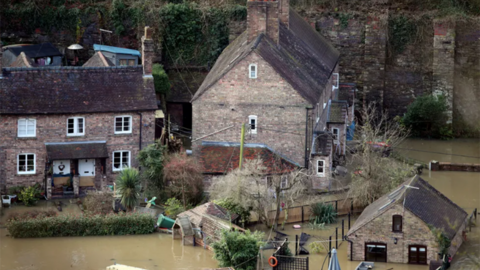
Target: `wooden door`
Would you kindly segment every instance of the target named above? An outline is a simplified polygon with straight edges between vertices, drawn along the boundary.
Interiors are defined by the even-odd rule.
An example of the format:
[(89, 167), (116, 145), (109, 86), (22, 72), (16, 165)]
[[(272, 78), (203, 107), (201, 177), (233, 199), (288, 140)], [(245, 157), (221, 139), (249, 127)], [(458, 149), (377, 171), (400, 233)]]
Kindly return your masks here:
[(427, 248), (426, 246), (416, 245), (410, 245), (409, 248), (409, 263), (412, 264), (427, 264)]

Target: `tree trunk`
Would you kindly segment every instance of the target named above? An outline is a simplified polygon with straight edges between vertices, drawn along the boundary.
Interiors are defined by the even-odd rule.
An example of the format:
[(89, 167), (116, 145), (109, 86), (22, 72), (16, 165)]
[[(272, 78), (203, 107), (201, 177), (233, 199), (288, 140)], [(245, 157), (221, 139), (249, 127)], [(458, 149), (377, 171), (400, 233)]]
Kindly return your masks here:
[(278, 225), (278, 221), (280, 213), (280, 195), (281, 191), (280, 188), (276, 188), (276, 213), (273, 225), (274, 229), (277, 230)]

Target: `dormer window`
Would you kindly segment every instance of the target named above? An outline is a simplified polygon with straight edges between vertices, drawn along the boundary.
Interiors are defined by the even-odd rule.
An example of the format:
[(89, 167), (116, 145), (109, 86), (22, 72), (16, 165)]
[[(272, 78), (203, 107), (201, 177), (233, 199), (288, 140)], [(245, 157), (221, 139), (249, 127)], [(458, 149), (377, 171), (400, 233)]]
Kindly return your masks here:
[(339, 140), (339, 129), (337, 128), (332, 128), (333, 138), (335, 143), (338, 144)]
[(256, 77), (257, 79), (257, 65), (255, 64), (250, 64), (249, 67), (249, 78), (255, 79)]
[(323, 160), (317, 160), (317, 176), (321, 177), (325, 177), (325, 161)]
[(258, 124), (257, 120), (257, 116), (255, 115), (250, 115), (249, 117), (250, 133), (251, 134), (257, 134)]
[(393, 226), (392, 231), (395, 232), (402, 232), (402, 219), (403, 219), (401, 215), (394, 215), (393, 218)]

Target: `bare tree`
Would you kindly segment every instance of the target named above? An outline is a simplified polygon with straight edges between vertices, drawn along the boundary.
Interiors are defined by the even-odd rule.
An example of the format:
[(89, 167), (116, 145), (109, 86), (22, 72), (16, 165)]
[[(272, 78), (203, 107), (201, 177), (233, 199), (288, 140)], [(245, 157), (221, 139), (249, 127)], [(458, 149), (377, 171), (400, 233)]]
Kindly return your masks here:
[(348, 197), (353, 199), (355, 204), (368, 205), (393, 189), (404, 181), (413, 174), (413, 169), (410, 165), (401, 162), (389, 156), (392, 150), (403, 142), (409, 134), (408, 130), (396, 121), (389, 119), (386, 113), (380, 113), (376, 110), (375, 105), (370, 105), (363, 109), (361, 115), (362, 124), (358, 127), (356, 135), (358, 139), (357, 151), (352, 156), (347, 165), (352, 174), (352, 181), (349, 186)]
[[(267, 226), (272, 226), (276, 229), (280, 213), (280, 209), (282, 200), (288, 205), (305, 198), (305, 193), (307, 189), (307, 178), (305, 172), (299, 169), (292, 172), (283, 172), (281, 164), (273, 170), (279, 173), (270, 174), (266, 176), (267, 169), (263, 164), (261, 159), (250, 160), (245, 162), (243, 169), (237, 169), (224, 176), (221, 180), (214, 181), (210, 189), (210, 194), (213, 199), (231, 198), (233, 202), (247, 209), (251, 209), (258, 214), (259, 220)], [(276, 211), (275, 217), (272, 224), (270, 221), (269, 213), (272, 209)]]

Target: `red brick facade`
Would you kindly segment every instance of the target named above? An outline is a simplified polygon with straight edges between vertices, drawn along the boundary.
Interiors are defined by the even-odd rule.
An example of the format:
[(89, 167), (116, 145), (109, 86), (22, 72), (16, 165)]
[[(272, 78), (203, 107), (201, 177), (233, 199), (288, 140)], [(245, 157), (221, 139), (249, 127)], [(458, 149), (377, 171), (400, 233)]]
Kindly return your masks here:
[[(8, 115), (0, 116), (0, 167), (0, 188), (3, 190), (8, 187), (20, 185), (28, 186), (37, 183), (42, 183), (45, 179), (45, 171), (47, 160), (47, 155), (45, 143), (96, 141), (106, 141), (109, 157), (106, 161), (105, 175), (102, 171), (100, 158), (95, 160), (96, 171), (95, 178), (97, 187), (108, 184), (112, 184), (117, 174), (112, 171), (112, 152), (119, 150), (130, 150), (131, 164), (135, 168), (137, 164), (136, 157), (139, 151), (140, 135), (140, 115), (136, 112), (104, 113), (48, 115), (32, 115), (27, 118), (36, 120), (36, 136), (31, 138), (21, 138), (17, 137), (18, 126), (17, 121), (25, 116)], [(142, 147), (154, 142), (154, 111), (143, 111), (142, 116)], [(17, 173), (17, 156), (21, 153), (31, 153), (35, 154), (36, 167), (35, 174), (22, 175)], [(85, 135), (72, 137), (66, 135), (67, 117), (80, 116), (85, 118)], [(132, 132), (128, 134), (115, 134), (114, 129), (115, 116), (130, 115), (132, 119)]]

